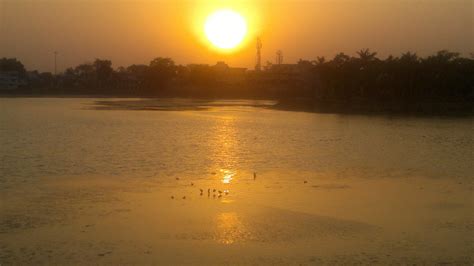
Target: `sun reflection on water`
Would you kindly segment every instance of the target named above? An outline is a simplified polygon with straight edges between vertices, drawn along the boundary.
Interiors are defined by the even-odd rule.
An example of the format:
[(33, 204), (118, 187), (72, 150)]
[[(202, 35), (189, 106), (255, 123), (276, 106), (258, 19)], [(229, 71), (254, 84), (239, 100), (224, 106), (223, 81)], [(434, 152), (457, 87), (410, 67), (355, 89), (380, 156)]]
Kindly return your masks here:
[(239, 216), (234, 212), (225, 212), (217, 215), (216, 220), (216, 239), (219, 243), (226, 244), (232, 244), (238, 241), (242, 241), (248, 238), (249, 233), (245, 226), (242, 222)]
[(229, 170), (220, 169), (222, 170), (220, 170), (223, 174), (223, 176), (221, 182), (225, 184), (230, 184), (231, 180), (232, 181), (235, 174), (236, 173)]
[(234, 178), (236, 172), (230, 169), (234, 169), (238, 164), (239, 159), (237, 134), (235, 124), (235, 118), (231, 116), (223, 116), (215, 120), (215, 124), (210, 132), (214, 133), (210, 137), (211, 143), (212, 155), (212, 170), (217, 170), (218, 168), (219, 173), (218, 177), (223, 184), (230, 184)]

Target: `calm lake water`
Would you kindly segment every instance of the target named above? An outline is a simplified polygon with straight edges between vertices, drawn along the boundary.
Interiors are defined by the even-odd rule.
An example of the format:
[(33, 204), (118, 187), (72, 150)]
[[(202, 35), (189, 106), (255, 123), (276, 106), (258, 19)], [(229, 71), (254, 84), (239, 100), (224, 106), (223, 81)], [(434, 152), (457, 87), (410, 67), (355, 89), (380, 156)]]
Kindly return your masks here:
[(435, 265), (439, 264), (472, 265), (474, 260), (473, 139), (473, 118), (404, 117), (320, 114), (272, 110), (268, 101), (228, 101), (132, 99), (77, 99), (18, 98), (0, 100), (0, 264), (64, 265), (81, 264), (244, 265)]
[(327, 173), (341, 177), (355, 175), (367, 178), (421, 176), (436, 178), (465, 178), (473, 176), (473, 119), (340, 115), (280, 111), (248, 106), (254, 102), (238, 101), (206, 103), (208, 108), (201, 110), (156, 111), (144, 110), (96, 110), (93, 105), (94, 99), (37, 99), (0, 99), (0, 166), (1, 182), (7, 185), (47, 176), (66, 176), (95, 174), (129, 176), (180, 175), (191, 174), (195, 176), (223, 169), (234, 171), (242, 170), (262, 172), (283, 170), (290, 171), (294, 170)]

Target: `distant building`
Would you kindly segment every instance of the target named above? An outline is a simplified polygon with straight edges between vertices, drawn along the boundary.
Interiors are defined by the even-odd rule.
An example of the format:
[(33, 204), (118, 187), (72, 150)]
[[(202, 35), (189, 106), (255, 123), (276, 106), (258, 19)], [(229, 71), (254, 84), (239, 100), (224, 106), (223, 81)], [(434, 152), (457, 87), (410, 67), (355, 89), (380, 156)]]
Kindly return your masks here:
[(223, 84), (228, 85), (235, 85), (242, 84), (246, 79), (246, 73), (247, 69), (246, 68), (242, 68), (230, 67), (224, 62), (223, 61), (219, 61), (213, 66), (212, 67), (215, 72), (216, 76), (216, 81)]
[(268, 66), (261, 77), (263, 82), (274, 87), (292, 87), (301, 86), (304, 81), (304, 71), (300, 68), (298, 64), (276, 64)]
[(296, 64), (274, 64), (269, 68), (268, 73), (272, 74), (271, 76), (276, 79), (282, 81), (287, 81), (301, 78), (302, 71), (300, 67)]
[(27, 72), (26, 73), (26, 77), (28, 81), (28, 84), (37, 84), (41, 79), (40, 75), (38, 71), (29, 71)]
[(282, 64), (284, 63), (275, 64), (267, 63), (267, 64), (262, 71), (249, 71), (247, 75), (249, 85), (262, 91), (264, 95), (269, 95), (281, 97), (283, 95), (287, 96), (296, 95), (313, 95), (315, 90), (319, 89), (321, 85), (318, 74), (313, 71), (313, 66), (300, 63), (294, 64)]
[(26, 85), (25, 81), (21, 79), (19, 73), (15, 71), (0, 71), (0, 90), (13, 90), (17, 89), (22, 86)]

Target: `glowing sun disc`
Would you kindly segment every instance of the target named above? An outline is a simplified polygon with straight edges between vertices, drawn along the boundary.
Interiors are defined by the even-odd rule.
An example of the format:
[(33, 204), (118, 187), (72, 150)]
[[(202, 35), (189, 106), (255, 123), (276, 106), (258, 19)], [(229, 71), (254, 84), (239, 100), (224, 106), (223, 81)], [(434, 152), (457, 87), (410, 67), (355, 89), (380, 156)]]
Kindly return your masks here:
[(231, 49), (237, 47), (243, 40), (247, 32), (247, 24), (244, 18), (238, 13), (234, 11), (230, 10), (219, 10), (210, 15), (206, 20), (204, 27), (205, 34), (209, 41), (215, 46), (222, 49)]

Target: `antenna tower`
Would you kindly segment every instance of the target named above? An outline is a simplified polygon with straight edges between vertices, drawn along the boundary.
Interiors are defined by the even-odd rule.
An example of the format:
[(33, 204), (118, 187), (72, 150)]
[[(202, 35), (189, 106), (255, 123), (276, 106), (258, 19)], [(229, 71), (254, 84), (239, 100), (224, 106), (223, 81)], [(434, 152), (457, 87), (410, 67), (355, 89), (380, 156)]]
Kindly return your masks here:
[(257, 71), (261, 71), (261, 53), (262, 43), (260, 37), (257, 37), (256, 48), (257, 49), (256, 60), (255, 70)]

